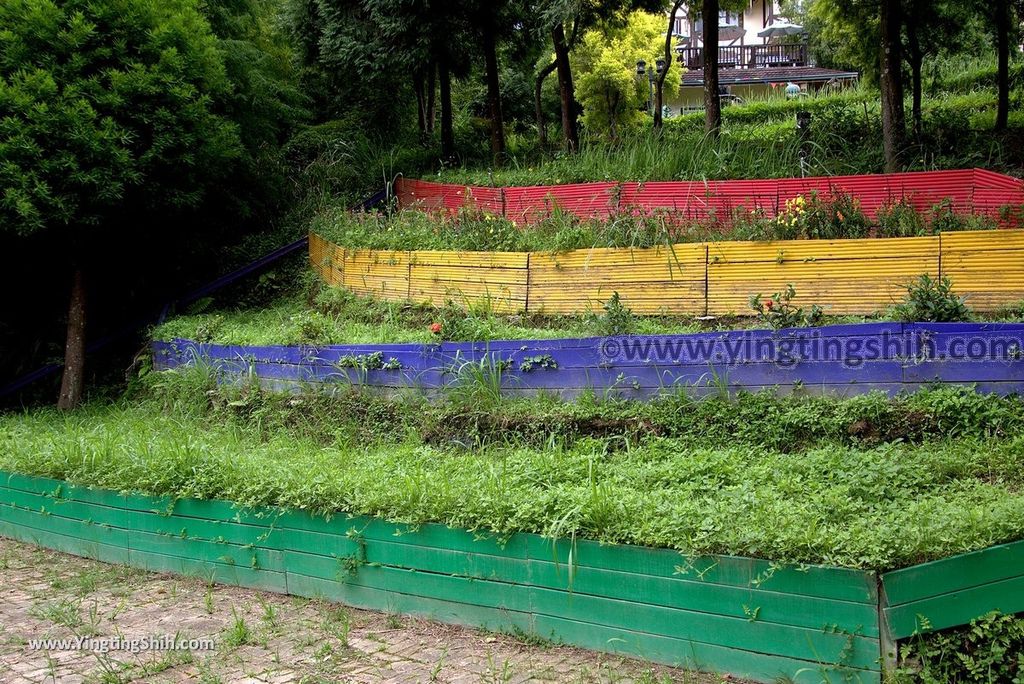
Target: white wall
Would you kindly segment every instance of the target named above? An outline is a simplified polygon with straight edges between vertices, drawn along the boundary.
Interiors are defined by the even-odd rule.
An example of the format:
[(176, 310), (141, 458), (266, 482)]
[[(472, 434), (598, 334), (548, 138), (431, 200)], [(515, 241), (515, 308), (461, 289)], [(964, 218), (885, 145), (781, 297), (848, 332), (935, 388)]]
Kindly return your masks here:
[[(772, 16), (777, 17), (780, 11), (778, 0), (753, 0), (742, 14), (742, 36), (733, 40), (721, 39), (721, 45), (757, 45), (764, 44), (766, 40), (756, 35), (766, 27), (765, 20), (770, 25)], [(676, 16), (676, 34), (691, 38), (691, 45), (698, 47), (702, 45), (701, 34), (689, 17), (685, 16), (685, 12), (681, 10)], [(724, 20), (720, 24), (720, 32), (728, 33)]]

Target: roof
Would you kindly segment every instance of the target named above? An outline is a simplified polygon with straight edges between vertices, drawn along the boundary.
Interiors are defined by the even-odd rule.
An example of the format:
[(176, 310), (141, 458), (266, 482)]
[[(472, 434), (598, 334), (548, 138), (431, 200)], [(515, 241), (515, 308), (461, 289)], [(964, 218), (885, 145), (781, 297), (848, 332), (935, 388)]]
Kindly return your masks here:
[[(807, 66), (795, 67), (734, 68), (723, 68), (719, 70), (719, 80), (721, 85), (737, 85), (763, 83), (796, 83), (855, 79), (859, 77), (859, 73)], [(701, 70), (692, 70), (683, 74), (681, 84), (685, 87), (703, 85), (703, 74)]]

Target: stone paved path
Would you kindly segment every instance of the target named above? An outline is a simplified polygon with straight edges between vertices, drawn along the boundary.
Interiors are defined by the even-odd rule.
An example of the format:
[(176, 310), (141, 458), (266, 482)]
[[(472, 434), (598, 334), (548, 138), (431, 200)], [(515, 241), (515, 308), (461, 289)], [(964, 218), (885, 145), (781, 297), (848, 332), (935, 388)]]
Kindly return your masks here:
[[(393, 615), (349, 608), (339, 604), (206, 584), (201, 580), (150, 573), (86, 560), (0, 537), (0, 682), (108, 683), (133, 682), (171, 682), (273, 684), (446, 682), (452, 684), (534, 682), (594, 682), (648, 684), (710, 684), (727, 678), (661, 667), (619, 657)], [(190, 639), (212, 639), (213, 649), (129, 652), (124, 650), (33, 648), (32, 640), (84, 637), (96, 640), (154, 638), (167, 634)]]

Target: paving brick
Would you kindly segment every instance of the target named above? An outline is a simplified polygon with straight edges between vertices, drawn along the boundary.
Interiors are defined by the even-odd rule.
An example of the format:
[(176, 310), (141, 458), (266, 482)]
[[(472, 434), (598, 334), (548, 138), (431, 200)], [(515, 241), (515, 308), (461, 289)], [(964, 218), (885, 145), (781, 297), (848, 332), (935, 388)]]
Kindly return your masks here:
[[(544, 682), (621, 683), (633, 680), (706, 684), (720, 681), (719, 677), (696, 674), (569, 647), (531, 646), (509, 637), (407, 617), (398, 620), (386, 614), (229, 586), (208, 587), (204, 581), (119, 568), (62, 554), (0, 537), (0, 557), (7, 559), (0, 595), (0, 680), (5, 684), (58, 681), (63, 684), (100, 680), (104, 669), (95, 653), (88, 651), (31, 651), (27, 640), (71, 636), (88, 626), (98, 639), (119, 636), (126, 639), (177, 634), (183, 638), (212, 638), (217, 646), (213, 651), (194, 651), (189, 658), (159, 652), (131, 653), (112, 650), (104, 656), (108, 667), (125, 667), (125, 679), (166, 684), (216, 678), (234, 684), (291, 684), (303, 681), (334, 681), (346, 684), (400, 684), (436, 681), (446, 684)], [(77, 610), (84, 624), (69, 628), (52, 622), (58, 610), (43, 611), (46, 606)], [(331, 617), (348, 618), (347, 648), (339, 638), (339, 626)], [(231, 646), (245, 632), (244, 644)], [(90, 581), (75, 582), (88, 574)]]

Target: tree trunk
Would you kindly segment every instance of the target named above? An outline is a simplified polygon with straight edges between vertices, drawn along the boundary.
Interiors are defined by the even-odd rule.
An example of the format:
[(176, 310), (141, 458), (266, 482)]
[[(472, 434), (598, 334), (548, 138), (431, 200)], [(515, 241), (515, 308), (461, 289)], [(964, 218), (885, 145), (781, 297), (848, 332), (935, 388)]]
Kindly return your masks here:
[(546, 147), (548, 141), (547, 136), (547, 127), (544, 118), (542, 95), (543, 84), (545, 80), (556, 68), (556, 62), (553, 61), (544, 67), (538, 74), (535, 80), (534, 94), (535, 114), (539, 140), (541, 147)]
[(421, 71), (417, 70), (412, 74), (413, 88), (417, 105), (417, 121), (419, 136), (422, 143), (427, 140), (427, 120), (426, 103), (425, 80)]
[(57, 405), (59, 409), (68, 410), (78, 407), (82, 399), (84, 384), (86, 304), (86, 289), (81, 267), (75, 266), (73, 274), (68, 311), (66, 343), (64, 369), (59, 397)]
[(995, 130), (1000, 131), (1005, 130), (1008, 124), (1009, 102), (1009, 69), (1010, 29), (1011, 21), (1009, 0), (995, 0), (994, 5), (997, 48), (997, 111), (995, 125)]
[(505, 140), (503, 119), (501, 105), (499, 73), (495, 42), (494, 27), (489, 21), (485, 21), (482, 33), (486, 78), (488, 108), (491, 127), (491, 146), (495, 164), (500, 164), (505, 153)]
[(437, 67), (435, 63), (431, 62), (428, 72), (427, 85), (427, 110), (426, 129), (428, 135), (432, 135), (435, 129), (436, 111), (436, 79)]
[(456, 154), (453, 127), (453, 118), (451, 94), (451, 74), (446, 62), (439, 63), (439, 83), (441, 106), (441, 156), (443, 162), (448, 163), (455, 161)]
[(906, 13), (905, 22), (907, 34), (908, 50), (907, 60), (911, 69), (912, 85), (912, 131), (915, 138), (919, 140), (922, 133), (923, 122), (922, 103), (922, 71), (923, 55), (921, 50), (917, 27), (917, 18), (914, 11)]
[(903, 150), (906, 135), (901, 51), (901, 0), (882, 0), (880, 17), (881, 21), (880, 50), (882, 121), (885, 168), (886, 173), (895, 173), (902, 170), (901, 154)]
[(719, 11), (719, 0), (702, 0), (703, 44), (703, 68), (705, 115), (705, 128), (707, 135), (717, 139), (722, 124), (721, 101), (719, 90), (718, 57)]
[(657, 75), (655, 86), (654, 113), (654, 120), (653, 125), (656, 130), (661, 129), (663, 122), (663, 93), (665, 80), (672, 64), (672, 41), (676, 14), (684, 0), (675, 0), (670, 13), (664, 47), (664, 55), (665, 65), (663, 71)]
[(571, 151), (576, 151), (579, 146), (579, 141), (577, 121), (577, 113), (572, 74), (569, 59), (569, 48), (565, 40), (564, 29), (561, 23), (557, 23), (552, 31), (553, 44), (556, 56), (556, 66), (560, 92), (563, 135), (567, 148)]

